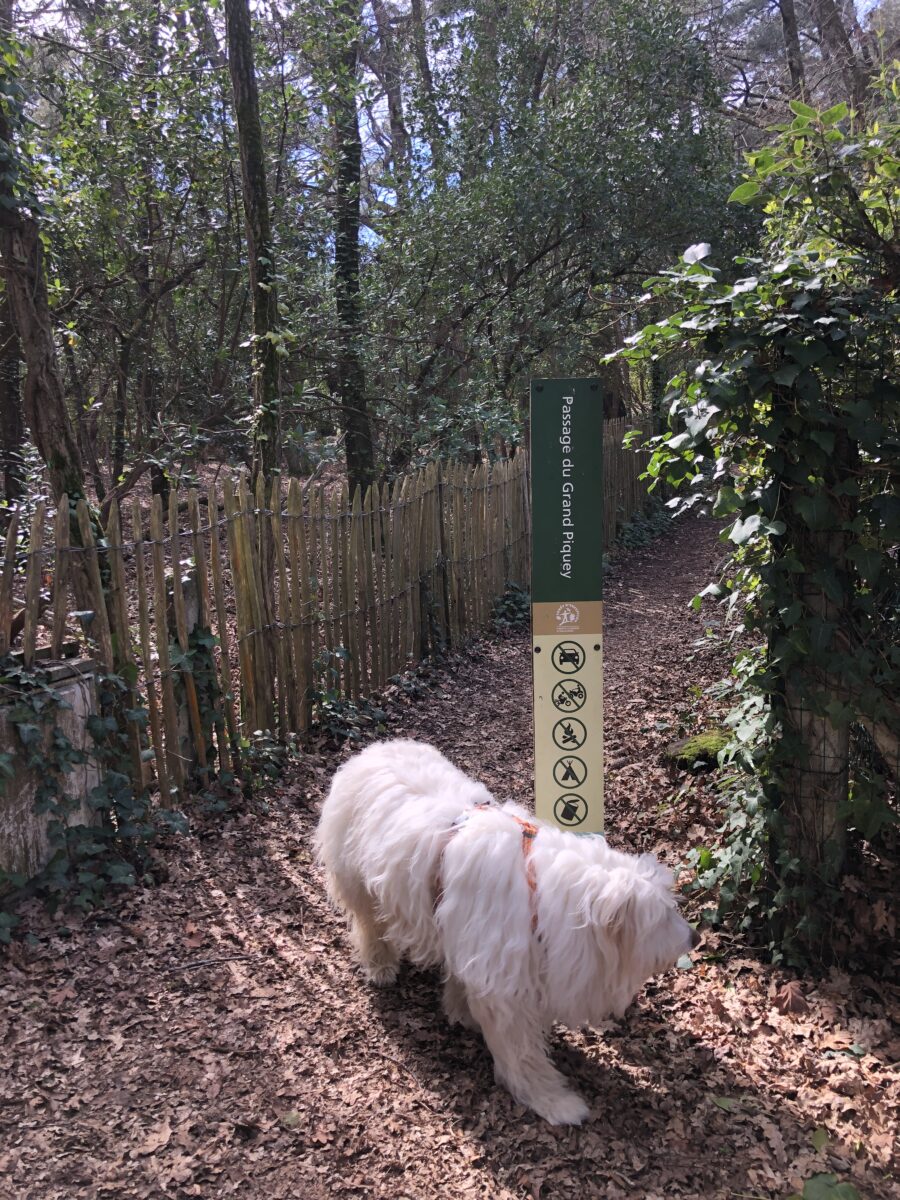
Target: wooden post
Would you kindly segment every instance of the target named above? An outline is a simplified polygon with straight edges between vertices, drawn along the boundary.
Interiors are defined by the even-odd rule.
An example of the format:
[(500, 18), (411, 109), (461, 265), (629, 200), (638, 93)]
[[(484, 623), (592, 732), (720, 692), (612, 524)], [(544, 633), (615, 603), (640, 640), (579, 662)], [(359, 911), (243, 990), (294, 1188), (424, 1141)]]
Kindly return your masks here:
[(363, 637), (367, 644), (369, 669), (368, 682), (368, 694), (374, 693), (383, 686), (379, 645), (379, 630), (377, 624), (377, 549), (378, 539), (376, 529), (377, 487), (371, 484), (366, 493), (360, 530), (361, 549), (364, 565), (365, 609), (363, 625)]
[(77, 519), (84, 549), (88, 579), (94, 611), (91, 631), (96, 637), (101, 665), (104, 671), (111, 672), (114, 666), (111, 634), (97, 551), (92, 528), (89, 509), (84, 499), (79, 499), (76, 510)]
[[(126, 707), (133, 710), (138, 706), (135, 689), (138, 673), (132, 647), (127, 603), (122, 538), (122, 527), (117, 499), (113, 498), (110, 508), (106, 532), (107, 554), (110, 571), (110, 588), (108, 592), (108, 610), (112, 620), (114, 660), (117, 673), (124, 676), (128, 686)], [(142, 792), (145, 786), (145, 774), (142, 753), (143, 727), (135, 720), (128, 720), (127, 725), (131, 764), (132, 783), (138, 792)]]
[[(224, 705), (231, 769), (235, 775), (240, 773), (240, 749), (234, 700), (234, 690), (231, 669), (231, 650), (224, 591), (218, 523), (218, 501), (214, 485), (210, 485), (207, 492), (207, 507), (210, 530), (210, 564), (216, 613), (217, 633), (219, 644), (219, 658), (223, 687)], [(230, 491), (230, 484), (226, 484), (226, 489)]]
[(344, 551), (342, 512), (345, 506), (344, 495), (346, 483), (339, 492), (336, 488), (332, 494), (330, 511), (332, 544), (332, 595), (335, 637), (334, 648), (341, 651), (336, 663), (337, 690), (342, 699), (349, 697), (349, 638), (345, 623), (346, 618), (344, 612), (345, 597), (342, 582), (342, 570)]
[(447, 541), (445, 511), (445, 486), (443, 465), (439, 462), (437, 467), (436, 484), (436, 508), (438, 571), (442, 610), (442, 639), (448, 648), (454, 641), (451, 624), (450, 590), (447, 557)]
[[(346, 484), (342, 491), (341, 536), (341, 549), (343, 596), (342, 636), (344, 645), (348, 652), (346, 677), (347, 697), (354, 701), (360, 698), (360, 650), (357, 638), (356, 607), (356, 563), (354, 559), (354, 523), (348, 491)], [(355, 494), (360, 489), (354, 488)]]
[[(309, 677), (309, 686), (313, 688), (315, 665), (319, 658), (321, 647), (325, 639), (324, 628), (319, 627), (324, 618), (321, 595), (322, 565), (324, 558), (324, 546), (320, 538), (321, 531), (319, 518), (318, 489), (312, 485), (306, 487), (306, 510), (308, 514), (308, 535), (306, 539), (306, 558), (309, 570), (309, 607), (304, 607), (304, 617), (308, 624), (310, 651), (313, 670)], [(303, 516), (303, 498), (301, 494), (301, 513), (300, 528), (306, 528)]]
[(362, 489), (358, 486), (354, 492), (351, 509), (349, 539), (351, 596), (353, 607), (351, 614), (351, 637), (354, 668), (353, 673), (355, 700), (369, 693), (369, 673), (366, 628), (367, 606), (365, 540), (363, 534)]
[(320, 566), (323, 606), (322, 637), (324, 652), (323, 659), (323, 674), (324, 690), (340, 693), (340, 661), (337, 655), (340, 640), (339, 625), (335, 618), (338, 602), (334, 594), (334, 564), (336, 552), (336, 532), (333, 517), (333, 505), (323, 484), (319, 490), (320, 538), (322, 550)]
[(62, 494), (57, 507), (54, 538), (55, 550), (55, 561), (53, 585), (53, 620), (50, 655), (52, 659), (57, 659), (61, 656), (66, 629), (66, 621), (68, 605), (68, 582), (69, 568), (68, 555), (70, 524), (70, 517), (68, 495)]
[(178, 720), (169, 652), (168, 630), (166, 617), (167, 605), (163, 540), (162, 503), (160, 495), (152, 497), (150, 523), (154, 585), (155, 628), (163, 701), (163, 713), (168, 773), (179, 794), (184, 793), (184, 771), (179, 746)]
[(254, 499), (250, 492), (246, 476), (242, 474), (239, 484), (240, 518), (236, 524), (242, 547), (242, 559), (246, 566), (246, 573), (241, 581), (249, 599), (249, 612), (253, 621), (250, 663), (254, 676), (254, 687), (257, 709), (256, 719), (258, 729), (272, 731), (275, 725), (274, 682), (270, 668), (270, 631), (266, 629), (268, 607), (263, 601), (261, 593), (262, 585), (256, 539), (257, 522)]
[[(132, 526), (135, 545), (135, 569), (138, 597), (138, 613), (139, 635), (144, 671), (144, 683), (147, 694), (151, 737), (154, 754), (157, 780), (161, 796), (166, 802), (170, 797), (170, 786), (167, 768), (162, 722), (154, 677), (149, 626), (149, 608), (146, 577), (146, 568), (140, 503), (137, 497), (132, 498)], [(66, 528), (69, 523), (66, 515)]]
[[(271, 487), (271, 536), (273, 544), (274, 567), (278, 582), (278, 593), (271, 604), (275, 625), (275, 659), (279, 676), (278, 705), (279, 737), (283, 741), (289, 729), (298, 729), (294, 701), (296, 691), (295, 674), (292, 668), (291, 653), (291, 640), (289, 636), (290, 608), (281, 507), (282, 503), (281, 476), (274, 476)], [(273, 581), (264, 581), (264, 586), (271, 586)]]
[[(169, 530), (171, 545), (173, 611), (176, 635), (182, 655), (187, 656), (190, 652), (189, 634), (183, 587), (180, 548), (180, 535), (178, 527), (178, 491), (172, 488), (169, 495)], [(208, 769), (205, 738), (195, 680), (191, 669), (185, 666), (181, 672), (193, 741), (193, 751), (201, 773), (206, 780)]]
[(312, 619), (309, 570), (305, 540), (302, 495), (299, 483), (296, 479), (291, 479), (288, 490), (287, 509), (288, 547), (290, 571), (290, 607), (291, 639), (294, 670), (294, 710), (297, 730), (307, 732), (311, 722), (310, 693), (312, 678), (311, 634), (312, 630)]
[[(198, 625), (212, 633), (212, 619), (206, 553), (200, 515), (199, 498), (196, 489), (191, 489), (188, 498), (188, 507), (192, 536), (198, 600)], [(217, 679), (208, 697), (212, 710), (211, 714), (220, 766), (223, 771), (228, 771), (230, 766), (228, 749), (226, 745), (225, 724), (222, 708), (222, 694), (224, 690)], [(212, 507), (210, 519), (210, 531), (211, 541), (216, 535), (217, 507)], [(215, 664), (215, 651), (211, 647), (210, 656)]]
[(43, 528), (46, 505), (42, 499), (36, 506), (31, 526), (26, 575), (23, 639), (23, 662), (26, 667), (30, 667), (33, 661), (36, 642), (37, 622), (40, 610), (40, 592), (42, 577), (42, 556)]
[(396, 646), (397, 642), (394, 619), (395, 605), (395, 580), (393, 558), (393, 518), (390, 486), (384, 482), (381, 496), (382, 542), (384, 585), (382, 594), (383, 630), (382, 636), (385, 647), (385, 659), (384, 676), (386, 681), (396, 674)]

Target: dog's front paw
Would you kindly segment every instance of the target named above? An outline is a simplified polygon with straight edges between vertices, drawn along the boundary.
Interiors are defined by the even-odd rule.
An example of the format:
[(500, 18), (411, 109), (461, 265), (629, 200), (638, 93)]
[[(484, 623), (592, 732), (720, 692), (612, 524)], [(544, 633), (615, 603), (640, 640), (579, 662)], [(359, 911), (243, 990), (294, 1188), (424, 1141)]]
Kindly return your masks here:
[(531, 1105), (534, 1111), (551, 1125), (581, 1125), (590, 1113), (590, 1109), (584, 1100), (574, 1092), (568, 1091), (563, 1091), (550, 1098), (543, 1098)]
[(380, 988), (387, 987), (395, 982), (398, 974), (397, 964), (393, 963), (375, 965), (367, 965), (362, 968), (365, 979), (374, 986)]

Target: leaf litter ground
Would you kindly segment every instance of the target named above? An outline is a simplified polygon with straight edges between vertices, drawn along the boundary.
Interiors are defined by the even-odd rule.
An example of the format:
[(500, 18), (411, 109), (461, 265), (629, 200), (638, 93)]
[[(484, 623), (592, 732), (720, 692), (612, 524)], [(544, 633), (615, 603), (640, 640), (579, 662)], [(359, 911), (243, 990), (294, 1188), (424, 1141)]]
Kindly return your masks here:
[[(353, 968), (341, 920), (329, 911), (310, 852), (311, 836), (330, 774), (350, 751), (323, 744), (239, 813), (197, 822), (194, 835), (166, 846), (167, 882), (125, 894), (116, 905), (84, 919), (28, 912), (32, 938), (13, 947), (0, 966), (0, 1195), (31, 1200), (167, 1197), (317, 1200), (321, 1197), (445, 1198), (736, 1198), (786, 1196), (817, 1172), (831, 1172), (873, 1200), (900, 1195), (894, 1141), (900, 1097), (897, 988), (872, 974), (790, 977), (735, 940), (709, 934), (692, 970), (675, 970), (647, 987), (624, 1020), (587, 1032), (558, 1030), (553, 1041), (554, 1056), (592, 1105), (591, 1120), (581, 1129), (551, 1129), (494, 1085), (489, 1056), (477, 1036), (447, 1027), (439, 1012), (439, 976), (405, 969), (397, 986), (379, 993), (368, 989)], [(714, 838), (716, 811), (710, 779), (669, 772), (661, 757), (667, 742), (716, 716), (701, 689), (722, 676), (726, 659), (687, 604), (695, 588), (712, 574), (719, 551), (711, 522), (676, 525), (670, 538), (620, 558), (608, 587), (605, 671), (608, 836), (621, 849), (654, 851), (676, 866), (688, 848)], [(387, 735), (428, 739), (502, 797), (531, 801), (530, 645), (524, 632), (479, 643), (387, 697)]]

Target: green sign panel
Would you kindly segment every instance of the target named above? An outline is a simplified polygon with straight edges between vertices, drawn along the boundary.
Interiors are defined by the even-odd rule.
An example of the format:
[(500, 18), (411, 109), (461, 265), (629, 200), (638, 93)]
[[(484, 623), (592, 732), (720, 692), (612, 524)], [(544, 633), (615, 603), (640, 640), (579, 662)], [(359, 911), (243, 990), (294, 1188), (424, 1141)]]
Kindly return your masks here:
[(599, 382), (591, 379), (533, 380), (531, 390), (532, 554), (532, 630), (534, 671), (535, 799), (538, 817), (578, 832), (603, 832), (603, 749), (602, 710), (603, 408)]

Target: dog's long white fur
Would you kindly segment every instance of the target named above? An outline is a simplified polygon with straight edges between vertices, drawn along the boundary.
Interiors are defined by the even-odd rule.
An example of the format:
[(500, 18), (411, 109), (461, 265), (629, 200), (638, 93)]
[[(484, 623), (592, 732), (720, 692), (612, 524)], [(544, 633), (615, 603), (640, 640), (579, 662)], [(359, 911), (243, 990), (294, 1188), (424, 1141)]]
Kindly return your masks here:
[(318, 827), (317, 850), (333, 901), (350, 916), (354, 945), (368, 980), (380, 986), (393, 981), (401, 957), (423, 966), (444, 968), (444, 1009), (450, 1019), (480, 1029), (494, 1058), (497, 1079), (521, 1102), (553, 1124), (581, 1123), (589, 1109), (554, 1068), (547, 1055), (546, 1038), (553, 1021), (576, 1027), (622, 1014), (643, 982), (691, 949), (693, 932), (677, 911), (670, 872), (651, 855), (630, 856), (611, 849), (603, 837), (581, 837), (541, 823), (530, 850), (536, 889), (529, 888), (521, 825), (513, 817), (528, 818), (517, 804), (495, 805), (487, 788), (467, 777), (430, 745), (401, 740), (374, 744), (347, 762), (335, 775)]

